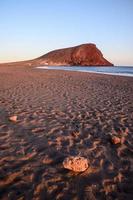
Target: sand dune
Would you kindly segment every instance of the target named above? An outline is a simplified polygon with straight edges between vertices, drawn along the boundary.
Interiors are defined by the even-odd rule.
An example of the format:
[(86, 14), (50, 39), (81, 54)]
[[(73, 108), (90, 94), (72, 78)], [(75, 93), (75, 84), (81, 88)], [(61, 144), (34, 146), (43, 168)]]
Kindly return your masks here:
[[(92, 200), (115, 199), (133, 199), (133, 105), (132, 101), (133, 97), (133, 79), (129, 77), (121, 77), (84, 73), (77, 72), (38, 70), (40, 69), (21, 67), (8, 67), (4, 66), (0, 68), (0, 199), (38, 200), (45, 199), (67, 199), (88, 199)], [(77, 173), (64, 169), (62, 163), (65, 158), (70, 155), (72, 156), (77, 155), (83, 156), (89, 160), (90, 166), (84, 173)], [(115, 145), (111, 143), (111, 135), (124, 136), (126, 141), (122, 144)], [(16, 122), (9, 121), (9, 117), (15, 115), (19, 118)]]

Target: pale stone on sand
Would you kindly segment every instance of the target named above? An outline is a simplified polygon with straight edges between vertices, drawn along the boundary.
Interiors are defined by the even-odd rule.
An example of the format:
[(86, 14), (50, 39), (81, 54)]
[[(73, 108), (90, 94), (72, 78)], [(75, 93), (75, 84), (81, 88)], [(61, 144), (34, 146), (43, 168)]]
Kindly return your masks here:
[(63, 163), (64, 168), (71, 170), (75, 172), (82, 172), (86, 170), (89, 166), (88, 161), (87, 159), (83, 157), (77, 156), (73, 157), (75, 156), (69, 156), (71, 157), (67, 157), (63, 162)]
[(12, 116), (8, 119), (13, 122), (17, 122), (17, 118), (18, 119), (16, 115)]
[(125, 138), (123, 137), (113, 136), (111, 139), (112, 143), (115, 144), (123, 144), (125, 142)]

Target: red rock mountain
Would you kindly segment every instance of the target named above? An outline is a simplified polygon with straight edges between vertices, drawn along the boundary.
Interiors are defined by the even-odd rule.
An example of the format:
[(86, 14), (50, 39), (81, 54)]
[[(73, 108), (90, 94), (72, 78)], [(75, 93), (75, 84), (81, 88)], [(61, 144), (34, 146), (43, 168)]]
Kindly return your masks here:
[(83, 44), (78, 46), (62, 49), (52, 51), (36, 59), (35, 58), (36, 63), (43, 65), (50, 65), (59, 66), (63, 65), (68, 66), (74, 66), (78, 65), (83, 66), (113, 66), (113, 64), (106, 60), (101, 52), (96, 46), (95, 44), (90, 43), (88, 44)]

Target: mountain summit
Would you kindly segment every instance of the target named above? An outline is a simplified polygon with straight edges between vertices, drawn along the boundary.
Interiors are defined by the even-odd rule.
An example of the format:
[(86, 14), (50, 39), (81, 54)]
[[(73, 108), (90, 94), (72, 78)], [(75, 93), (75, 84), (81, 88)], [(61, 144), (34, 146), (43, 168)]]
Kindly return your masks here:
[(78, 46), (67, 48), (55, 50), (48, 53), (36, 59), (35, 59), (38, 64), (52, 66), (91, 66), (113, 66), (113, 64), (106, 60), (101, 52), (96, 46), (95, 44), (90, 43), (88, 44), (83, 44)]

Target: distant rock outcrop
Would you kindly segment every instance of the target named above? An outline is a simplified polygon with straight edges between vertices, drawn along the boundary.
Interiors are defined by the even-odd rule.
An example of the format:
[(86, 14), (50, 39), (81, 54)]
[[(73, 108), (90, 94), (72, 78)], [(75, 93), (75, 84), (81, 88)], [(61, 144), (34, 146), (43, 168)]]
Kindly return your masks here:
[(35, 59), (38, 64), (44, 65), (48, 65), (61, 66), (61, 65), (66, 66), (113, 66), (113, 64), (106, 60), (101, 52), (96, 46), (97, 45), (93, 44), (89, 43), (91, 44), (83, 44), (78, 46), (62, 49), (52, 51), (36, 59)]

